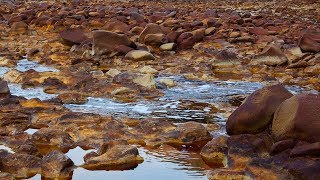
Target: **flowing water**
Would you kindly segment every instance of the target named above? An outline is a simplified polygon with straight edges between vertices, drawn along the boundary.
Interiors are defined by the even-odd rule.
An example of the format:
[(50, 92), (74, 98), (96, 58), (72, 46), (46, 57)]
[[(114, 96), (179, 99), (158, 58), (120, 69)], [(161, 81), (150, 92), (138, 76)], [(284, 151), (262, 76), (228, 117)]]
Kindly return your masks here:
[[(197, 121), (204, 123), (219, 123), (223, 128), (216, 133), (225, 134), (224, 127), (226, 118), (231, 111), (236, 107), (229, 106), (229, 111), (224, 106), (234, 95), (247, 95), (264, 86), (263, 84), (255, 82), (231, 81), (223, 81), (205, 82), (188, 80), (180, 76), (170, 76), (165, 78), (173, 78), (176, 82), (178, 86), (167, 89), (162, 89), (165, 95), (155, 100), (147, 101), (142, 101), (131, 103), (125, 103), (117, 102), (107, 98), (99, 98), (89, 97), (88, 102), (82, 105), (72, 104), (63, 105), (73, 111), (95, 113), (103, 115), (112, 115), (119, 118), (120, 117), (143, 118), (148, 117), (169, 119), (175, 122)], [(88, 179), (111, 179), (115, 180), (142, 179), (147, 179), (152, 178), (153, 180), (168, 179), (206, 179), (206, 172), (209, 168), (205, 165), (200, 156), (196, 153), (184, 150), (177, 150), (171, 147), (164, 146), (156, 150), (149, 150), (143, 147), (138, 147), (140, 154), (145, 161), (133, 170), (121, 171), (91, 171), (81, 168), (77, 168), (74, 172), (73, 179), (87, 180)], [(44, 93), (42, 87), (22, 89), (20, 84), (9, 84), (10, 91), (14, 95), (23, 96), (28, 99), (34, 98), (38, 98), (42, 100), (49, 99), (56, 97), (57, 95)], [(16, 69), (23, 72), (28, 70), (33, 69), (39, 72), (52, 71), (57, 72), (57, 69), (41, 65), (35, 62), (24, 59), (18, 62)], [(83, 156), (92, 150), (85, 151), (78, 147), (71, 150), (66, 154), (78, 165), (83, 164)], [(319, 92), (296, 86), (286, 86), (291, 92), (295, 93), (306, 92), (317, 93)], [(4, 75), (11, 68), (0, 67), (0, 77)], [(25, 132), (32, 134), (38, 130), (30, 129)], [(39, 174), (30, 179), (41, 179)], [(214, 110), (217, 106), (217, 109), (225, 108), (225, 111)], [(6, 147), (1, 145), (0, 149)]]

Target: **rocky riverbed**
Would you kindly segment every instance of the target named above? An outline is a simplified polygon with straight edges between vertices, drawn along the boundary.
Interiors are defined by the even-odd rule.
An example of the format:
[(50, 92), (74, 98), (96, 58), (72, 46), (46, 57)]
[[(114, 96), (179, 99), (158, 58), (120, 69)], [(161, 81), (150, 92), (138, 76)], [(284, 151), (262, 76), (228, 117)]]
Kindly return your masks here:
[(50, 1), (16, 1), (6, 0), (0, 2), (0, 173), (1, 179), (192, 179), (320, 179), (320, 172), (320, 118), (319, 114), (320, 108), (320, 3), (315, 0), (253, 1), (139, 1), (94, 0)]

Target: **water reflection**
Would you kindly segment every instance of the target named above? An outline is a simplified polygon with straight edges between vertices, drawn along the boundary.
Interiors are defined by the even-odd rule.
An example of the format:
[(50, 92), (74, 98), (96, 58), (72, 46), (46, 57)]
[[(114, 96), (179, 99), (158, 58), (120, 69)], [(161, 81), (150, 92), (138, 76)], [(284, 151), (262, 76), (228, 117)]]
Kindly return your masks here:
[(118, 171), (92, 171), (81, 168), (77, 168), (74, 172), (73, 179), (78, 180), (83, 180), (92, 179), (99, 180), (106, 179), (107, 176), (109, 179), (118, 180), (145, 179), (161, 180), (166, 179), (207, 179), (205, 175), (207, 170), (209, 169), (203, 162), (199, 154), (192, 152), (184, 151), (180, 151), (168, 146), (166, 146), (159, 149), (154, 149), (150, 150), (140, 147), (138, 148), (140, 154), (144, 159), (144, 163), (138, 165), (134, 170)]

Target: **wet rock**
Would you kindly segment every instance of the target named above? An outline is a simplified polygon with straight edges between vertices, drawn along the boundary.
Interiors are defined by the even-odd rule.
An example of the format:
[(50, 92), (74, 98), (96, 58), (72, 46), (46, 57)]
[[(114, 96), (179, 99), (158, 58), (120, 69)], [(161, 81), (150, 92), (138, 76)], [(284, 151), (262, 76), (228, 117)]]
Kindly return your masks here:
[(288, 60), (284, 53), (282, 52), (280, 48), (274, 45), (268, 45), (270, 46), (266, 46), (264, 50), (258, 55), (253, 59), (252, 59), (251, 63), (255, 64), (256, 63), (260, 64), (260, 63), (271, 66), (282, 65), (286, 63), (287, 63)]
[(163, 34), (163, 30), (162, 30), (161, 26), (158, 25), (153, 23), (148, 23), (150, 24), (147, 24), (145, 28), (141, 33), (139, 36), (139, 42), (144, 43), (145, 41), (145, 37), (149, 34)]
[(111, 95), (120, 95), (127, 94), (135, 92), (135, 91), (129, 88), (125, 87), (121, 87), (117, 89), (116, 89), (111, 92)]
[[(27, 129), (27, 128), (30, 124), (30, 115), (29, 115), (25, 113), (15, 112), (19, 109), (16, 109), (12, 106), (10, 107), (11, 111), (7, 112), (1, 112), (0, 115), (0, 134), (12, 134), (22, 132)], [(21, 107), (17, 107), (15, 108), (19, 108)], [(2, 107), (4, 110), (3, 106)]]
[(21, 75), (22, 73), (20, 71), (13, 69), (15, 70), (11, 70), (6, 73), (3, 78), (3, 80), (14, 83), (18, 83), (20, 82), (22, 78)]
[(320, 108), (320, 96), (313, 94), (303, 94), (299, 95), (296, 95), (286, 100), (280, 105), (278, 109), (275, 113), (272, 124), (272, 133), (276, 140), (281, 140), (291, 138), (312, 142), (316, 142), (320, 140), (320, 132), (317, 130), (320, 128), (318, 122), (320, 118), (320, 114), (317, 112)]
[(155, 46), (159, 46), (168, 42), (168, 40), (166, 36), (167, 35), (161, 34), (147, 34), (144, 39), (144, 43), (147, 45)]
[(42, 154), (47, 154), (49, 151), (54, 150), (59, 150), (65, 153), (69, 151), (69, 149), (71, 149), (75, 147), (75, 143), (71, 137), (68, 133), (61, 130), (50, 128), (42, 128), (32, 135), (32, 141), (33, 141), (35, 145)]
[(154, 76), (150, 74), (144, 74), (146, 75), (141, 75), (134, 78), (133, 81), (135, 83), (147, 88), (152, 89), (156, 89), (156, 83), (154, 79)]
[(8, 85), (6, 81), (0, 80), (0, 98), (6, 98), (10, 96), (10, 91)]
[(270, 154), (273, 155), (280, 153), (288, 149), (290, 149), (294, 147), (297, 143), (297, 141), (293, 139), (287, 139), (285, 140), (279, 141), (273, 144), (270, 150)]
[(156, 84), (154, 78), (152, 74), (137, 74), (129, 73), (125, 72), (127, 73), (121, 73), (117, 75), (113, 78), (113, 82), (119, 84), (130, 87), (132, 84), (139, 85), (143, 87), (154, 89), (156, 88)]
[(87, 102), (87, 97), (84, 96), (84, 95), (76, 93), (64, 93), (59, 95), (58, 94), (57, 98), (60, 99), (63, 104), (83, 104)]
[(168, 43), (161, 45), (160, 48), (162, 51), (175, 51), (177, 47), (177, 44), (173, 43)]
[(86, 169), (93, 170), (125, 170), (132, 169), (138, 166), (138, 164), (142, 163), (143, 162), (143, 158), (139, 156), (139, 153), (137, 148), (129, 145), (126, 143), (120, 143), (112, 144), (114, 143), (109, 143), (102, 146), (99, 151), (98, 154), (94, 153), (90, 155), (86, 155), (85, 160), (85, 164), (81, 166)]
[(105, 54), (117, 53), (124, 54), (131, 50), (130, 46), (133, 46), (133, 44), (130, 40), (126, 35), (118, 34), (113, 32), (100, 30), (96, 30), (98, 31), (93, 31), (93, 48), (94, 54), (100, 55)]
[(16, 178), (25, 178), (23, 179), (30, 178), (39, 173), (41, 173), (41, 159), (35, 156), (30, 155), (26, 154), (21, 154), (16, 153), (12, 154), (9, 154), (5, 157), (1, 158), (1, 166), (0, 170), (3, 172), (7, 172), (11, 174)]
[(289, 173), (299, 179), (306, 179), (304, 178), (311, 179), (319, 179), (320, 177), (319, 170), (320, 172), (320, 163), (319, 159), (307, 158), (294, 158), (285, 163), (285, 169), (287, 169)]
[(273, 115), (280, 104), (285, 100), (291, 97), (293, 95), (283, 86), (279, 84), (265, 87), (256, 91), (246, 98), (244, 102), (231, 114), (227, 121), (226, 127), (228, 135), (247, 133), (257, 133), (262, 131), (267, 128), (272, 121)]
[(150, 66), (145, 66), (140, 69), (139, 70), (140, 73), (147, 74), (157, 74), (158, 72), (159, 71), (155, 69)]
[(176, 84), (174, 80), (167, 78), (163, 78), (165, 79), (161, 79), (160, 78), (159, 83), (166, 85), (168, 87), (172, 87), (176, 86)]
[(190, 146), (191, 148), (198, 149), (204, 146), (207, 142), (211, 140), (212, 138), (210, 134), (202, 124), (195, 122), (190, 121), (192, 122), (183, 123), (178, 125), (176, 129), (174, 131), (170, 132), (166, 135), (166, 144), (168, 144), (174, 146), (178, 146), (178, 147), (182, 145)]
[(89, 39), (85, 34), (83, 30), (79, 29), (67, 29), (69, 30), (65, 30), (60, 33), (60, 37), (64, 43), (70, 46), (74, 45), (75, 44), (80, 44), (84, 42), (89, 40)]
[(155, 58), (150, 52), (141, 50), (133, 50), (129, 52), (125, 55), (125, 59), (126, 58), (130, 60), (139, 61), (150, 60), (154, 60)]
[[(231, 157), (236, 157), (231, 159), (232, 163), (236, 165), (238, 160), (237, 157), (241, 157), (249, 158), (262, 156), (262, 157), (270, 152), (270, 149), (273, 143), (273, 140), (271, 136), (267, 133), (263, 132), (264, 133), (256, 134), (247, 134), (233, 135), (229, 137), (227, 141), (228, 149), (228, 155)], [(240, 159), (240, 163), (241, 162), (241, 158)]]
[(298, 144), (292, 149), (290, 153), (290, 157), (308, 156), (314, 156), (318, 157), (320, 154), (320, 142), (315, 142), (317, 143), (306, 144), (300, 145)]
[(247, 180), (251, 179), (250, 176), (246, 175), (245, 171), (238, 170), (222, 169), (215, 169), (217, 170), (210, 171), (207, 176), (209, 180), (221, 180), (225, 179), (240, 180)]
[(70, 159), (61, 152), (55, 150), (50, 152), (47, 155), (43, 157), (42, 161), (41, 170), (41, 174), (44, 178), (51, 179), (71, 179), (72, 177), (73, 172), (74, 164), (71, 159)]
[(227, 156), (228, 152), (227, 141), (227, 137), (223, 136), (219, 136), (221, 137), (215, 138), (210, 141), (201, 149), (201, 153), (200, 153), (202, 158), (205, 162), (207, 164), (212, 167), (216, 168), (219, 167), (223, 167), (227, 165)]
[(21, 22), (14, 22), (11, 27), (11, 33), (16, 34), (26, 34), (28, 30), (29, 27), (28, 26), (25, 22), (19, 21)]
[(320, 32), (313, 31), (309, 30), (310, 31), (307, 31), (300, 37), (299, 42), (299, 46), (303, 51), (308, 52), (316, 52), (314, 53), (320, 52)]

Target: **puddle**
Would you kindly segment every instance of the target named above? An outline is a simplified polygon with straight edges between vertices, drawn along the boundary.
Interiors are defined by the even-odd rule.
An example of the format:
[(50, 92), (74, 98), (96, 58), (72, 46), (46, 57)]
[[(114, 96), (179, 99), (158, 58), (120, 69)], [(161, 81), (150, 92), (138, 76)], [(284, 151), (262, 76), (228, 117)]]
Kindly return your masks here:
[(67, 156), (73, 161), (75, 165), (79, 166), (83, 164), (84, 164), (84, 162), (83, 157), (87, 154), (96, 150), (84, 150), (81, 148), (77, 146), (77, 147), (68, 151), (68, 153), (64, 154)]
[(56, 97), (58, 95), (52, 94), (48, 94), (44, 92), (42, 87), (31, 88), (27, 88), (23, 89), (20, 84), (8, 84), (10, 91), (12, 95), (21, 96), (22, 96), (28, 99), (37, 98), (39, 98), (41, 100), (46, 100), (51, 99)]
[(201, 161), (199, 161), (199, 155), (195, 153), (184, 151), (179, 151), (172, 148), (166, 149), (161, 148), (156, 151), (150, 151), (146, 149), (142, 148), (138, 148), (140, 156), (144, 157), (144, 162), (137, 167), (133, 170), (119, 171), (92, 171), (81, 168), (76, 169), (73, 174), (73, 179), (78, 180), (86, 180), (88, 179), (103, 180), (107, 177), (113, 180), (119, 180), (148, 179), (152, 178), (153, 180), (174, 179), (182, 179), (186, 180), (190, 179), (206, 179), (206, 170), (208, 167)]
[(17, 69), (19, 71), (24, 72), (32, 69), (38, 72), (58, 72), (59, 70), (55, 68), (49, 66), (45, 66), (38, 63), (34, 61), (30, 61), (26, 59), (23, 59), (17, 62), (16, 70)]
[(31, 135), (38, 131), (38, 129), (30, 129), (32, 128), (28, 129), (25, 131), (23, 132), (25, 132), (30, 135)]

